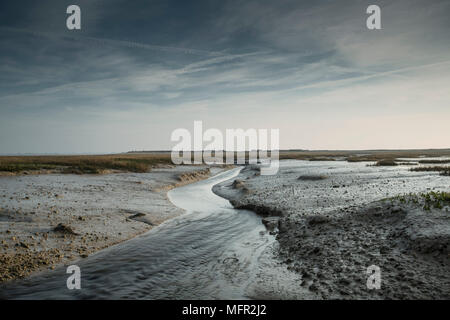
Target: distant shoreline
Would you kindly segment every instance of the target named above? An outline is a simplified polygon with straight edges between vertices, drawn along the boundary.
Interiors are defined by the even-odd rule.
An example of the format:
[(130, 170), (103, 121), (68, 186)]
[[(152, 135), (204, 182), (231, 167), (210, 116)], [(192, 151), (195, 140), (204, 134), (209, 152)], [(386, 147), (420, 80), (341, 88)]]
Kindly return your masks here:
[[(372, 153), (383, 152), (400, 152), (398, 153), (407, 152), (437, 152), (450, 153), (450, 148), (412, 148), (390, 149), (381, 148), (379, 149), (280, 149), (279, 152), (284, 153), (331, 153), (329, 154), (338, 153), (336, 154), (345, 153), (353, 153), (368, 152)], [(132, 154), (169, 154), (173, 151), (169, 150), (131, 150), (133, 151), (113, 152), (97, 152), (57, 153), (47, 152), (49, 153), (0, 153), (0, 157), (18, 157), (41, 156), (96, 156), (109, 155)]]

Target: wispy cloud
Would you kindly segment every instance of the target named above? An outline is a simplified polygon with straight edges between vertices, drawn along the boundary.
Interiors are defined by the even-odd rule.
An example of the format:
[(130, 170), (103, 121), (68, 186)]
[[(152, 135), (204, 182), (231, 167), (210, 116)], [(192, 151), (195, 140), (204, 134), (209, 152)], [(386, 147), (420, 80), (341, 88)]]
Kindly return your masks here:
[[(6, 16), (0, 30), (0, 152), (84, 152), (170, 148), (170, 131), (180, 126), (189, 127), (195, 119), (205, 120), (207, 126), (228, 127), (276, 127), (281, 129), (281, 146), (298, 148), (353, 147), (387, 147), (387, 139), (378, 133), (350, 139), (353, 119), (370, 127), (375, 119), (389, 122), (389, 113), (396, 119), (402, 114), (415, 125), (420, 117), (437, 121), (432, 132), (421, 132), (433, 139), (440, 133), (437, 145), (445, 147), (450, 133), (438, 124), (449, 115), (446, 106), (450, 98), (446, 90), (450, 85), (450, 45), (448, 41), (450, 5), (447, 1), (381, 1), (383, 30), (369, 31), (365, 26), (367, 1), (229, 1), (216, 3), (176, 4), (170, 1), (134, 2), (125, 6), (122, 0), (111, 2), (82, 2), (81, 6), (86, 20), (80, 33), (64, 30), (64, 17), (59, 14), (64, 3), (55, 8), (45, 1), (32, 13), (9, 3), (1, 12), (12, 12), (13, 21)], [(404, 122), (400, 132), (389, 132), (399, 146), (413, 146), (415, 140), (403, 134), (411, 131)], [(86, 147), (84, 139), (72, 135), (80, 129), (96, 136)], [(330, 137), (347, 137), (348, 141), (330, 141)], [(19, 123), (21, 127), (20, 134), (9, 134)], [(330, 129), (326, 136), (322, 131), (324, 120)], [(385, 124), (386, 128), (395, 128), (395, 124)]]

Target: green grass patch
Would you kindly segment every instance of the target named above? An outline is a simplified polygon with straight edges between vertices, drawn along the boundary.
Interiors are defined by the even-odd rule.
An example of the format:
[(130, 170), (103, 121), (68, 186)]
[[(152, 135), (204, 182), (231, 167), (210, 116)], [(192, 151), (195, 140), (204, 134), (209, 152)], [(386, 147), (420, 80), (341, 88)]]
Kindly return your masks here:
[(382, 201), (389, 201), (393, 204), (414, 204), (418, 206), (421, 206), (424, 210), (429, 211), (433, 208), (438, 209), (442, 209), (450, 206), (450, 192), (432, 191), (431, 192), (425, 193), (414, 194), (412, 193), (404, 195), (399, 195), (394, 197), (382, 199)]

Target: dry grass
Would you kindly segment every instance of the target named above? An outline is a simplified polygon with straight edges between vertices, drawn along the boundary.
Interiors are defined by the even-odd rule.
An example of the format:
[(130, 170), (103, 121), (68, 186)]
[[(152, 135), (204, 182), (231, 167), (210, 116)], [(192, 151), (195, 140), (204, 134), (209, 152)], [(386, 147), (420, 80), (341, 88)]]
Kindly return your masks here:
[(0, 171), (16, 173), (50, 170), (54, 172), (82, 174), (86, 173), (91, 174), (98, 174), (110, 170), (133, 172), (146, 172), (150, 170), (152, 166), (163, 164), (171, 164), (170, 153), (154, 153), (150, 154), (127, 154), (103, 155), (58, 156), (4, 156), (0, 157)]
[(326, 159), (327, 162), (332, 158), (340, 157), (344, 158), (349, 156), (352, 152), (344, 151), (280, 151), (279, 154), (280, 159), (306, 160), (319, 161), (316, 159)]
[(319, 160), (329, 161), (330, 158), (343, 158), (349, 162), (361, 162), (365, 161), (370, 162), (376, 162), (382, 160), (394, 160), (398, 158), (407, 158), (430, 157), (450, 156), (450, 149), (428, 149), (424, 150), (369, 150), (347, 151), (332, 151), (334, 150), (326, 151), (280, 151), (280, 159), (314, 160), (318, 161)]
[(382, 159), (384, 160), (380, 160), (376, 162), (375, 166), (397, 166), (397, 164), (394, 159)]
[(310, 161), (335, 161), (335, 159), (334, 158), (320, 157), (314, 157), (312, 158), (307, 159)]
[[(90, 155), (68, 156), (0, 156), (0, 172), (9, 172), (13, 173), (32, 172), (47, 170), (52, 172), (71, 173), (75, 173), (79, 174), (86, 173), (98, 174), (109, 170), (113, 170), (135, 172), (147, 172), (153, 166), (161, 164), (171, 164), (170, 152), (147, 152), (141, 153), (137, 152), (111, 155)], [(436, 149), (432, 150), (391, 150), (387, 151), (379, 150), (357, 151), (313, 151), (289, 150), (285, 151), (281, 150), (279, 153), (279, 159), (292, 159), (316, 161), (329, 161), (338, 158), (344, 159), (350, 162), (370, 161), (375, 162), (382, 160), (385, 161), (394, 161), (398, 158), (416, 158), (422, 156), (431, 157), (450, 156), (450, 149)], [(248, 159), (248, 152), (244, 152), (245, 158)]]
[(450, 163), (450, 160), (419, 160), (418, 162), (421, 164), (446, 164)]
[(327, 179), (327, 177), (323, 175), (303, 175), (298, 177), (298, 180), (307, 181), (317, 181)]

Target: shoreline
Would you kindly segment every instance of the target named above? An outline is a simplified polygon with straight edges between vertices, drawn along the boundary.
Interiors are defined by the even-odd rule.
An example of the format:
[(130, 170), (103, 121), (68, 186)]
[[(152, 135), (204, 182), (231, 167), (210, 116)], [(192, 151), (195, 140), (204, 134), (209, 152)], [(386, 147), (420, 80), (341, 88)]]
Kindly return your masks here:
[[(229, 200), (235, 208), (252, 210), (261, 216), (268, 231), (275, 235), (279, 245), (278, 257), (282, 263), (302, 276), (301, 286), (323, 299), (450, 299), (450, 258), (450, 207), (447, 202), (443, 207), (441, 202), (428, 202), (426, 194), (421, 196), (420, 191), (438, 194), (439, 190), (449, 192), (449, 179), (435, 174), (413, 174), (403, 168), (391, 168), (387, 169), (355, 164), (343, 164), (327, 162), (312, 165), (301, 161), (282, 166), (276, 176), (260, 176), (258, 166), (248, 166), (234, 179), (215, 186), (213, 192)], [(367, 268), (372, 265), (380, 266), (382, 279), (381, 290), (368, 290), (367, 285)], [(411, 192), (418, 194), (396, 197)], [(362, 194), (366, 189), (369, 196)]]
[(1, 176), (0, 192), (0, 284), (29, 277), (47, 270), (53, 270), (58, 266), (85, 258), (92, 254), (134, 238), (143, 234), (162, 223), (185, 212), (171, 203), (166, 193), (173, 188), (205, 179), (225, 169), (201, 165), (199, 166), (172, 166), (156, 168), (147, 173), (116, 173), (100, 175), (79, 175), (57, 174)]

